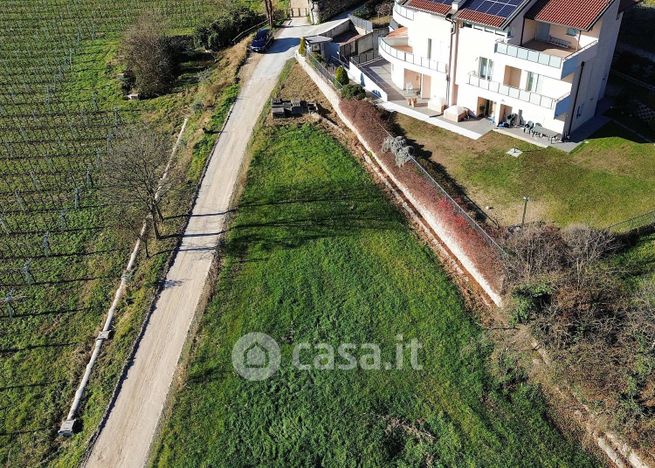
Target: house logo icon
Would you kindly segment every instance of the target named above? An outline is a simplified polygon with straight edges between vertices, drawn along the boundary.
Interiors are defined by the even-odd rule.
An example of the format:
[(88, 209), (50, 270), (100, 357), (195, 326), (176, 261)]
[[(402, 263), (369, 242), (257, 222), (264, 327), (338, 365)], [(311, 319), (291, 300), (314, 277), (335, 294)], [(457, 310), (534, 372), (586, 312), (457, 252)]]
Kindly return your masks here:
[(267, 379), (277, 371), (280, 365), (280, 350), (276, 341), (268, 335), (261, 333), (254, 332), (242, 336), (235, 344), (232, 351), (232, 362), (237, 373), (247, 380), (258, 381)]

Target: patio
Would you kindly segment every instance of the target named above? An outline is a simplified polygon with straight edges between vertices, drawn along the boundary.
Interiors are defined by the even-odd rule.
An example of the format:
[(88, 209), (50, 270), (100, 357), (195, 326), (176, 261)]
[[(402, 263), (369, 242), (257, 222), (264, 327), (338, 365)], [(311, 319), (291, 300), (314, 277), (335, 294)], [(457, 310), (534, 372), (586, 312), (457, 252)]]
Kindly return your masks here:
[(391, 80), (391, 64), (383, 59), (359, 66), (361, 71), (387, 94), (388, 101), (380, 100), (376, 103), (389, 111), (397, 112), (476, 140), (495, 128), (493, 122), (483, 119), (474, 119), (458, 122), (453, 122), (442, 117), (440, 112), (428, 107), (428, 99), (419, 97), (414, 107), (410, 106), (407, 101), (406, 92), (397, 87)]

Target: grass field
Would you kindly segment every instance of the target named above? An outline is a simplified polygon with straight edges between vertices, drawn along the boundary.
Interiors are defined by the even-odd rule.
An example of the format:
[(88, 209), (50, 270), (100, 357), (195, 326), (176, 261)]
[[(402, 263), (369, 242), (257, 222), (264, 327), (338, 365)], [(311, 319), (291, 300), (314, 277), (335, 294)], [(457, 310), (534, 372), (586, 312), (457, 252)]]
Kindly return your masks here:
[[(474, 465), (497, 466), (586, 466), (594, 462), (551, 427), (538, 391), (523, 383), (504, 388), (485, 370), (489, 346), (431, 251), (416, 238), (404, 220), (347, 150), (316, 125), (264, 127), (256, 136), (246, 189), (226, 240), (225, 259), (210, 306), (205, 313), (191, 355), (184, 382), (165, 428), (156, 461), (159, 466), (365, 466)], [(424, 370), (362, 371), (300, 371), (289, 364), (293, 343), (375, 343), (381, 346), (383, 362), (389, 360), (398, 334), (421, 341), (423, 348), (418, 356)], [(254, 331), (266, 332), (281, 344), (282, 369), (269, 380), (254, 383), (238, 377), (230, 364), (231, 347), (241, 335)]]
[[(504, 224), (516, 224), (521, 222), (524, 195), (530, 197), (527, 220), (532, 221), (550, 221), (562, 226), (578, 223), (599, 227), (604, 227), (655, 209), (655, 145), (637, 142), (635, 135), (613, 124), (609, 124), (569, 155), (556, 149), (543, 149), (522, 141), (493, 132), (475, 142), (430, 125), (398, 114), (397, 122), (407, 136), (415, 142), (422, 156), (437, 164), (442, 173), (455, 180), (462, 190), (481, 207), (491, 207), (487, 212)], [(524, 152), (518, 159), (504, 154), (514, 146)]]
[[(116, 321), (114, 339), (108, 343), (94, 373), (82, 407), (82, 433), (68, 441), (55, 436), (70, 403), (134, 240), (126, 237), (99, 198), (94, 180), (97, 158), (102, 156), (108, 137), (115, 127), (146, 119), (174, 138), (186, 116), (191, 117), (173, 171), (184, 174), (165, 205), (164, 234), (173, 235), (181, 229), (192, 193), (205, 160), (239, 87), (233, 82), (245, 52), (245, 44), (216, 57), (200, 54), (184, 59), (173, 93), (146, 101), (126, 101), (122, 96), (118, 74), (122, 71), (117, 55), (121, 34), (144, 10), (159, 9), (166, 18), (169, 34), (188, 33), (204, 19), (214, 17), (225, 2), (221, 0), (118, 0), (114, 2), (37, 0), (32, 2), (5, 1), (0, 15), (0, 217), (0, 439), (0, 465), (34, 466), (40, 464), (75, 466), (106, 407), (110, 395), (177, 238), (152, 243), (153, 258), (142, 257)], [(6, 297), (13, 297), (10, 308), (5, 302)]]

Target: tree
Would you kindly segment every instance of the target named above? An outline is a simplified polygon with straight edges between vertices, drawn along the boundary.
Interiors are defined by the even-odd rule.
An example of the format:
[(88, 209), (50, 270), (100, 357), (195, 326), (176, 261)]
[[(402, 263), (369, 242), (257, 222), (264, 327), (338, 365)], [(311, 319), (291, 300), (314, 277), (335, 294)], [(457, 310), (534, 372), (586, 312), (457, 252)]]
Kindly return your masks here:
[(165, 20), (155, 13), (147, 13), (142, 15), (135, 25), (128, 29), (122, 41), (120, 54), (125, 64), (128, 74), (134, 76), (134, 84), (139, 93), (147, 97), (160, 95), (169, 91), (174, 81), (175, 63), (175, 55), (170, 39), (164, 33)]
[(269, 26), (272, 28), (274, 25), (274, 10), (272, 0), (264, 0), (267, 18), (269, 23)]
[(346, 71), (344, 67), (340, 66), (336, 68), (335, 73), (335, 81), (339, 84), (343, 86), (349, 84), (349, 79)]
[[(112, 206), (116, 206), (118, 212), (129, 213), (131, 217), (146, 214), (152, 219), (152, 225), (157, 239), (161, 238), (158, 223), (164, 220), (160, 207), (160, 200), (171, 186), (170, 178), (162, 179), (171, 150), (169, 137), (146, 125), (141, 124), (123, 128), (109, 140), (107, 155), (101, 161), (102, 191)], [(131, 220), (132, 231), (138, 229), (138, 223)]]

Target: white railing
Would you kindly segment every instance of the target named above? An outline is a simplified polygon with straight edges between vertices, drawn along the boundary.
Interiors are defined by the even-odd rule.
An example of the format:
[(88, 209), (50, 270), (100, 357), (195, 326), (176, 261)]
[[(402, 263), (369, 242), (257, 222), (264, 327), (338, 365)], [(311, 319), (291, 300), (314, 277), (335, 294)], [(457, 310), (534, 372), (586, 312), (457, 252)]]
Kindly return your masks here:
[(550, 109), (555, 109), (557, 103), (567, 98), (569, 95), (567, 94), (558, 99), (546, 96), (533, 92), (513, 87), (479, 77), (474, 73), (469, 73), (468, 84), (488, 91), (506, 96), (536, 105), (542, 107)]
[(567, 57), (561, 57), (552, 55), (539, 51), (506, 43), (501, 40), (496, 42), (495, 48), (495, 52), (501, 54), (537, 63), (559, 69), (563, 67), (564, 62), (587, 49), (592, 47), (597, 44), (597, 40), (576, 51), (572, 51)]
[(407, 20), (412, 21), (415, 19), (415, 13), (414, 11), (403, 6), (399, 3), (395, 1), (394, 8), (394, 12), (399, 16)]
[(419, 56), (412, 53), (401, 50), (388, 43), (384, 38), (379, 38), (379, 49), (381, 53), (403, 62), (421, 67), (441, 73), (447, 74), (448, 65), (429, 58)]

